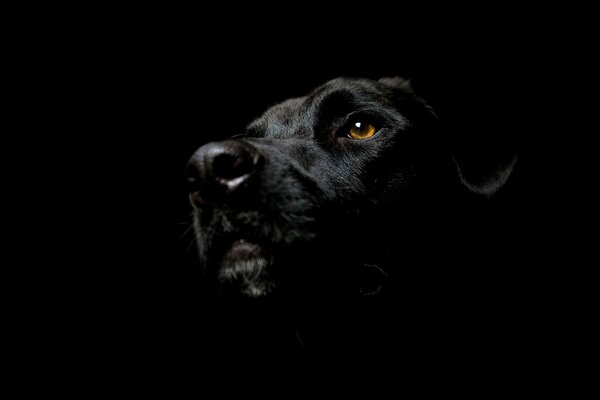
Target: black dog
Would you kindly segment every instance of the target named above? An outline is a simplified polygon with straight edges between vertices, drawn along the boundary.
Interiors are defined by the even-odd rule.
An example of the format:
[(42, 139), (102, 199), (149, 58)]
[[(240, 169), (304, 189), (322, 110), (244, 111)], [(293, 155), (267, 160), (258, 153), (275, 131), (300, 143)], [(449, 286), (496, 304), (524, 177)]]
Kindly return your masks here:
[(216, 290), (222, 293), (241, 293), (254, 298), (282, 293), (304, 296), (377, 293), (395, 275), (401, 283), (420, 276), (423, 288), (437, 281), (440, 287), (452, 273), (442, 267), (440, 274), (431, 273), (427, 263), (440, 263), (433, 256), (445, 252), (449, 261), (460, 245), (455, 233), (464, 223), (465, 198), (491, 196), (507, 181), (514, 164), (514, 157), (484, 169), (477, 165), (461, 165), (451, 151), (451, 143), (441, 130), (435, 114), (425, 101), (415, 94), (407, 81), (399, 78), (385, 78), (378, 81), (340, 78), (330, 81), (304, 97), (288, 100), (272, 108), (248, 126), (246, 133), (222, 142), (210, 143), (197, 150), (188, 164), (188, 176), (192, 186), (190, 199), (195, 209), (194, 222), (201, 261), (208, 280), (217, 283)]
[(361, 348), (373, 352), (389, 352), (389, 345), (411, 342), (415, 358), (425, 353), (471, 347), (475, 355), (482, 343), (495, 342), (494, 352), (502, 353), (512, 346), (504, 332), (524, 317), (514, 253), (505, 249), (516, 245), (512, 213), (495, 206), (496, 192), (507, 182), (517, 158), (509, 145), (505, 155), (456, 149), (453, 140), (426, 102), (415, 94), (406, 80), (388, 77), (378, 81), (342, 78), (330, 81), (304, 97), (288, 100), (275, 106), (249, 125), (245, 133), (222, 142), (210, 143), (197, 150), (188, 164), (196, 237), (205, 280), (219, 299), (235, 299), (233, 307), (215, 307), (217, 319), (207, 323), (216, 329), (212, 340), (224, 344), (220, 349), (239, 342), (243, 353), (249, 341), (259, 348), (282, 348), (272, 343), (295, 342), (329, 353), (333, 349)]

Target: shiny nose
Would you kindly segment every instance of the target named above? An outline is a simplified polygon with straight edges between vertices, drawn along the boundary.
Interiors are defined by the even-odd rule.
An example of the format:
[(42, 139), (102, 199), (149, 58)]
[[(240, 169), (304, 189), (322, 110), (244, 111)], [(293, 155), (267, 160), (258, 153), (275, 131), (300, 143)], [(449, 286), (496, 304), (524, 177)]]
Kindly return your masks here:
[(253, 146), (247, 143), (239, 141), (212, 142), (199, 148), (189, 160), (186, 171), (187, 178), (190, 185), (190, 199), (194, 205), (201, 205), (218, 201), (225, 201), (233, 194), (251, 186), (252, 179), (258, 169), (262, 166), (263, 158)]

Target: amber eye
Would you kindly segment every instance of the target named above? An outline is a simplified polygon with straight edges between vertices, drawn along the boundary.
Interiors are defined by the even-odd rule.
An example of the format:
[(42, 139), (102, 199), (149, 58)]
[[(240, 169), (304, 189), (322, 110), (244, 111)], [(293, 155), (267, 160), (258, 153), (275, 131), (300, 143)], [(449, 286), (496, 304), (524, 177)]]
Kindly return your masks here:
[(370, 124), (371, 123), (356, 121), (351, 127), (347, 134), (348, 137), (352, 139), (361, 140), (367, 139), (373, 136), (377, 131), (374, 125)]

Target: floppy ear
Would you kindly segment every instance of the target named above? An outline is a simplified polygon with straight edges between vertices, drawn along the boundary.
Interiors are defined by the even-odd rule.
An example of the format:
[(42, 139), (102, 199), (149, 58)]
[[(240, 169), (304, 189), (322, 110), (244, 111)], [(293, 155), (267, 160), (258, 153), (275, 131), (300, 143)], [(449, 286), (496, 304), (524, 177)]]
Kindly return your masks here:
[(429, 105), (427, 101), (415, 92), (412, 86), (412, 78), (404, 78), (396, 76), (397, 77), (383, 77), (378, 81), (391, 89), (400, 94), (399, 99), (408, 99), (412, 100), (409, 104), (403, 103), (403, 108), (406, 109), (412, 113), (414, 117), (431, 121), (432, 120), (437, 120), (437, 116), (433, 108)]
[[(453, 110), (459, 112), (444, 116), (438, 122), (438, 116), (431, 106), (414, 91), (411, 85), (411, 79), (406, 79), (399, 77), (386, 77), (379, 80), (383, 84), (400, 91), (417, 102), (430, 118), (432, 115), (437, 122), (434, 126), (429, 123), (426, 127), (442, 131), (437, 139), (446, 143), (442, 146), (448, 146), (453, 155), (452, 157), (461, 183), (472, 192), (490, 197), (499, 190), (508, 180), (517, 161), (517, 147), (515, 138), (509, 135), (498, 132), (499, 126), (496, 119), (494, 129), (483, 121), (481, 125), (474, 122), (474, 115), (466, 114), (461, 110)], [(487, 134), (480, 134), (481, 130), (485, 130)], [(446, 119), (452, 119), (449, 123)], [(452, 111), (452, 106), (448, 107)]]
[(485, 152), (480, 153), (476, 156), (458, 153), (454, 154), (453, 159), (456, 165), (460, 180), (470, 191), (489, 197), (498, 191), (508, 180), (518, 159), (516, 150), (503, 154), (492, 154)]

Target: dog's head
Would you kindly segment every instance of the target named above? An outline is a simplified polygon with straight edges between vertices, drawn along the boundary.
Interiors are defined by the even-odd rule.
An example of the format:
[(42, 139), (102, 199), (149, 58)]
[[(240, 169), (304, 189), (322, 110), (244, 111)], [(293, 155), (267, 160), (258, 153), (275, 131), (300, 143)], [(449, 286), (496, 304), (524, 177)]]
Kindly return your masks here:
[(447, 141), (440, 132), (435, 114), (425, 101), (415, 94), (407, 81), (397, 78), (385, 78), (378, 81), (342, 78), (330, 81), (304, 97), (291, 99), (273, 107), (249, 125), (245, 133), (220, 142), (206, 144), (196, 151), (188, 164), (188, 177), (192, 187), (190, 197), (194, 210), (194, 223), (199, 253), (207, 275), (223, 288), (255, 297), (281, 290), (316, 290), (336, 284), (341, 287), (351, 287), (357, 278), (355, 266), (373, 265), (384, 247), (395, 247), (394, 229), (415, 220), (416, 206), (426, 204), (434, 208), (435, 199), (443, 201), (458, 187), (467, 187), (470, 191), (490, 195), (500, 187), (509, 174), (512, 164), (506, 163), (483, 174), (474, 169), (461, 170), (449, 150)]

